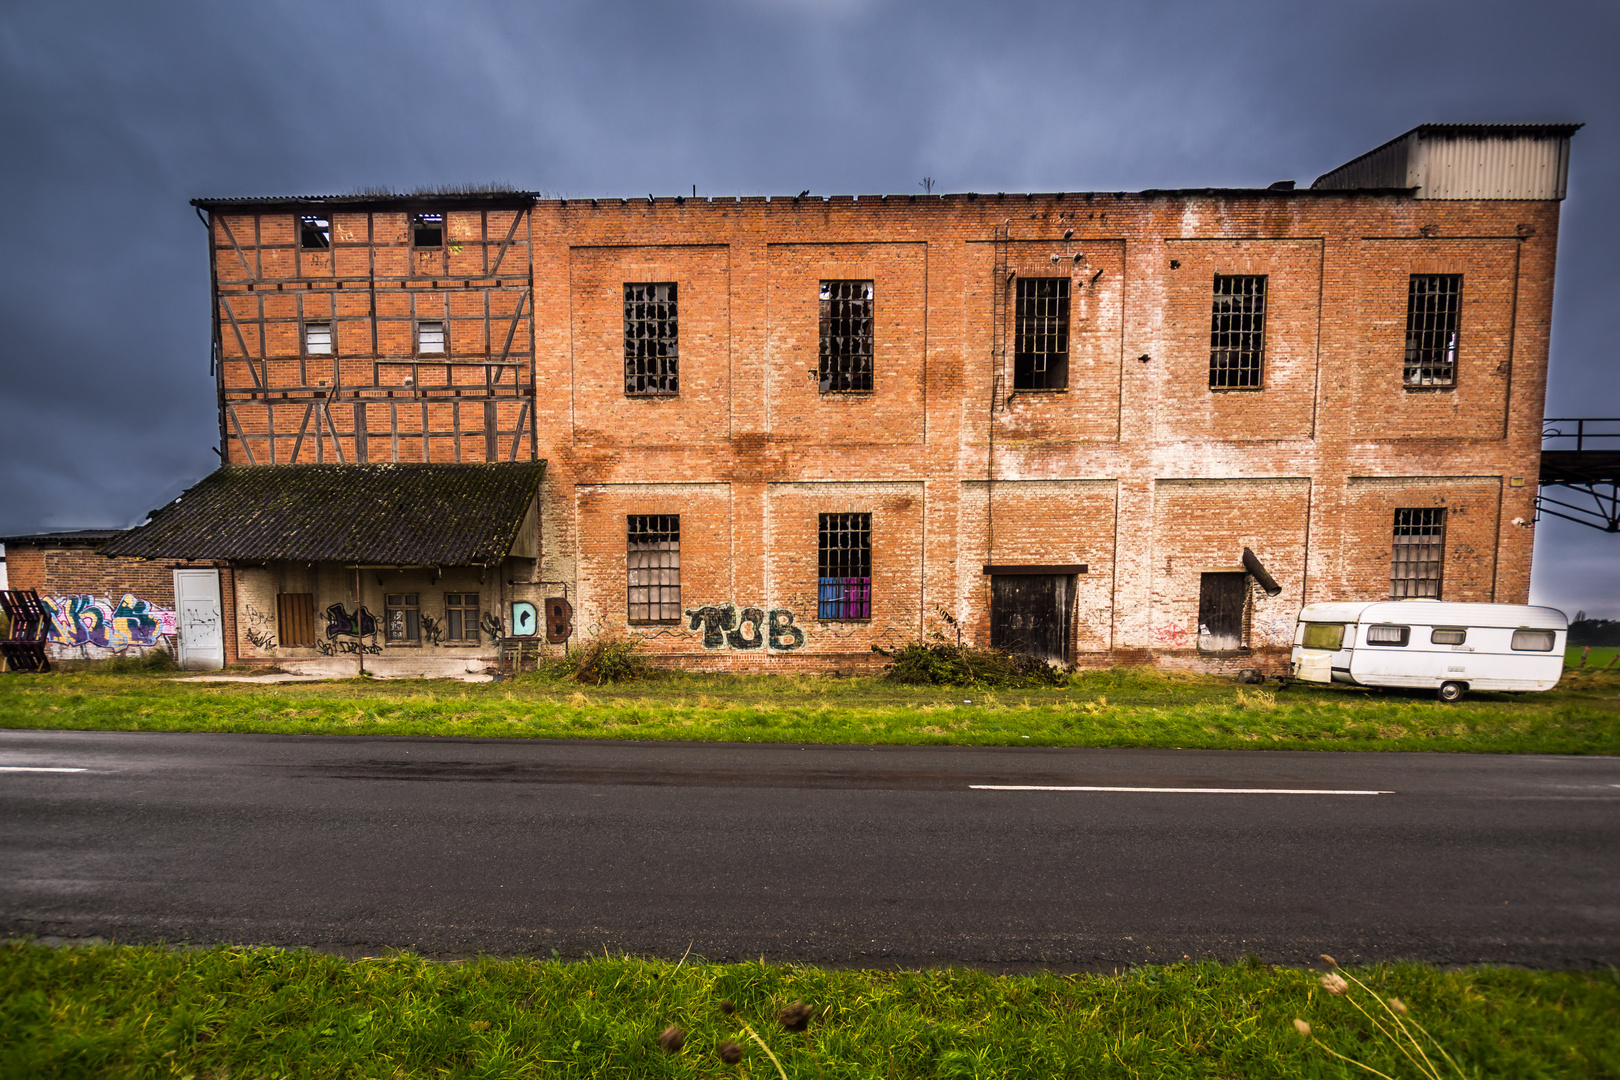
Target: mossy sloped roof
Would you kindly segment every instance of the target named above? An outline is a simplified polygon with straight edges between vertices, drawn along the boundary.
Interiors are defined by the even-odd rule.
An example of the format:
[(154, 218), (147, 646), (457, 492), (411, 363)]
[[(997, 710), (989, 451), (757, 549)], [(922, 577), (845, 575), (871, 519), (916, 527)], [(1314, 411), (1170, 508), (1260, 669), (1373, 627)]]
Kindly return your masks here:
[(509, 553), (544, 473), (542, 462), (471, 464), (342, 464), (221, 467), (151, 516), (150, 521), (115, 539), (101, 550), (107, 556), (238, 561), (279, 560), (401, 566), (460, 566), (496, 564)]

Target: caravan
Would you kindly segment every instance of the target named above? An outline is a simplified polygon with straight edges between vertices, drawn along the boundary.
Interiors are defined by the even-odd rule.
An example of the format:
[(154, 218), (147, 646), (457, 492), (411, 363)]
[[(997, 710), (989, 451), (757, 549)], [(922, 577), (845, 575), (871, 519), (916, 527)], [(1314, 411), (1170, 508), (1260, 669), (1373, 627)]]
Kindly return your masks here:
[(1465, 691), (1528, 691), (1552, 689), (1559, 681), (1563, 668), (1568, 622), (1563, 612), (1553, 608), (1524, 605), (1445, 602), (1428, 598), (1395, 601), (1309, 604), (1301, 610), (1291, 657), (1292, 678), (1307, 682), (1433, 689), (1443, 701), (1456, 701)]

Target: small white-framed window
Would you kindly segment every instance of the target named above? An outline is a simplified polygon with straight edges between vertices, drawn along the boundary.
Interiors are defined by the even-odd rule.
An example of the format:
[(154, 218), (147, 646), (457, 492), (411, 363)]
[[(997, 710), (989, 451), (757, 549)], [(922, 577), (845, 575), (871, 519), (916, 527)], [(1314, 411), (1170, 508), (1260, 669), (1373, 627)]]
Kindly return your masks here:
[(441, 321), (419, 321), (416, 325), (416, 344), (418, 353), (427, 354), (441, 354), (445, 352), (445, 324)]
[(1410, 636), (1410, 626), (1381, 625), (1368, 626), (1366, 637), (1366, 641), (1368, 645), (1403, 647), (1408, 644)]
[(1556, 638), (1555, 632), (1551, 630), (1519, 629), (1514, 631), (1511, 642), (1512, 649), (1520, 651), (1534, 651), (1549, 652), (1553, 650)]
[(306, 354), (330, 354), (333, 350), (331, 322), (322, 321), (313, 321), (304, 323), (304, 345)]
[(1434, 628), (1431, 633), (1431, 643), (1446, 645), (1460, 645), (1466, 643), (1467, 631), (1463, 628)]

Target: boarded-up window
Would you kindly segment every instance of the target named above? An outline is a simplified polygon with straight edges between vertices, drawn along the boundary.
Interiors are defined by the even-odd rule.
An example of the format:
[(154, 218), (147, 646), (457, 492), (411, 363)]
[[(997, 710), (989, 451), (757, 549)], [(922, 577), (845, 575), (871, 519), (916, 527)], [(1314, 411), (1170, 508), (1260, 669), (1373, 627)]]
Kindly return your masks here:
[(445, 340), (444, 323), (440, 321), (422, 321), (417, 323), (417, 352), (425, 354), (441, 354), (445, 352)]
[(1390, 575), (1392, 599), (1417, 598), (1439, 598), (1441, 593), (1444, 545), (1445, 512), (1443, 508), (1396, 509), (1393, 530), (1393, 549)]
[(1240, 651), (1243, 647), (1244, 618), (1248, 597), (1248, 574), (1241, 572), (1213, 572), (1201, 574), (1198, 645), (1199, 651), (1219, 653)]
[(819, 516), (819, 618), (831, 620), (867, 619), (871, 617), (871, 513), (824, 513)]
[(305, 351), (309, 354), (330, 354), (332, 350), (332, 331), (330, 322), (307, 322), (305, 326)]
[(682, 615), (680, 592), (680, 520), (678, 515), (629, 515), (627, 519), (627, 592), (629, 621), (633, 623), (677, 623)]
[(313, 593), (282, 593), (277, 596), (278, 629), (280, 644), (285, 647), (312, 647), (315, 643)]
[(1019, 278), (1017, 282), (1014, 371), (1014, 390), (1066, 389), (1067, 385), (1069, 337), (1070, 283), (1067, 277), (1057, 278)]

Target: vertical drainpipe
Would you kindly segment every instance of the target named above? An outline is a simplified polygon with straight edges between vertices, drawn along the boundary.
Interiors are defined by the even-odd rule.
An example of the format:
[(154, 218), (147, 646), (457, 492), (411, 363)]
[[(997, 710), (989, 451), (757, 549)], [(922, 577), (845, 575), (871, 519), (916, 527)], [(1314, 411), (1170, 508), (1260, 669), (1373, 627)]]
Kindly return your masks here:
[(363, 677), (365, 673), (364, 662), (365, 651), (364, 649), (363, 620), (365, 610), (363, 602), (363, 581), (361, 568), (356, 564), (355, 571), (356, 628), (359, 632), (357, 638), (358, 676)]

